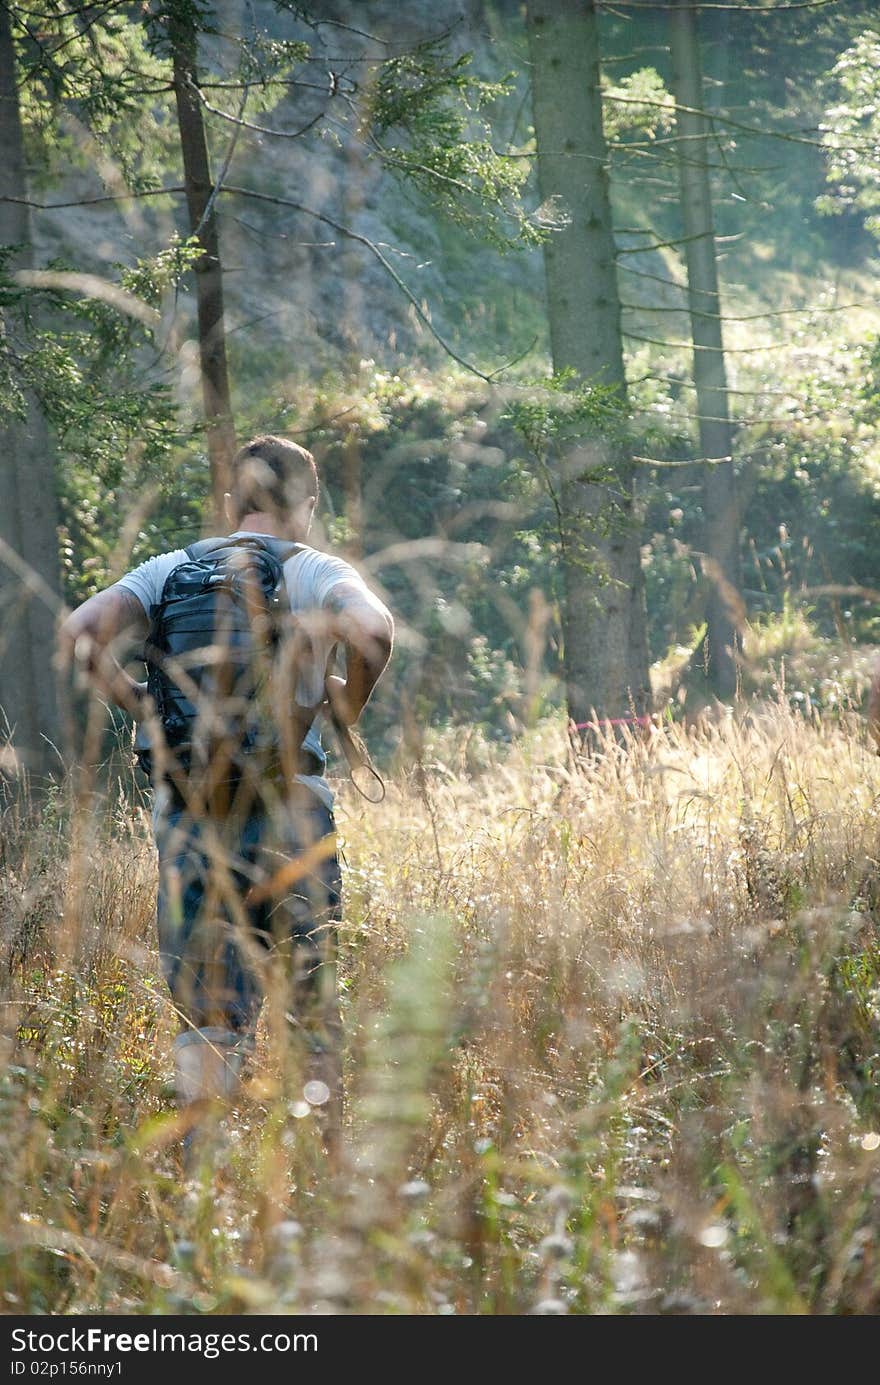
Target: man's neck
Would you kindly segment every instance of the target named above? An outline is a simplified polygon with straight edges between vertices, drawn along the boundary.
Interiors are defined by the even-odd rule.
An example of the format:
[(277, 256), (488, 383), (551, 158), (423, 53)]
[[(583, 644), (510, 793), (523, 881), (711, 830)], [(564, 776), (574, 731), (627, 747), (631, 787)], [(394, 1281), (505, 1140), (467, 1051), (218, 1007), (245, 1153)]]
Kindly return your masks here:
[(233, 532), (241, 532), (263, 534), (270, 537), (300, 542), (302, 540), (291, 534), (273, 515), (263, 512), (252, 512), (242, 517)]

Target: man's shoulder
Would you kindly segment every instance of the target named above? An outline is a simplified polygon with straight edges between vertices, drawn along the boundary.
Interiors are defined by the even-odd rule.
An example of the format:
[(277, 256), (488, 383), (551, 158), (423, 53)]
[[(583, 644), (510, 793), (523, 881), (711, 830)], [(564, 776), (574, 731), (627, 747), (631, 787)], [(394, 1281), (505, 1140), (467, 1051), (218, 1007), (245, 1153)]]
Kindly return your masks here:
[(344, 559), (336, 555), (303, 545), (302, 550), (286, 562), (284, 570), (292, 605), (299, 609), (307, 607), (319, 608), (325, 604), (332, 590), (341, 583), (354, 583), (366, 590), (363, 580), (354, 567)]
[(120, 581), (124, 582), (129, 578), (136, 574), (159, 571), (164, 569), (169, 570), (183, 562), (187, 561), (188, 553), (185, 548), (177, 548), (155, 554), (146, 559), (126, 573)]
[(163, 586), (170, 572), (187, 558), (186, 549), (175, 549), (152, 556), (125, 574), (115, 585), (132, 592), (137, 596), (148, 613), (151, 606), (160, 600)]
[(295, 573), (303, 575), (310, 574), (317, 576), (337, 575), (362, 581), (356, 569), (346, 560), (338, 555), (314, 548), (306, 544), (299, 544), (296, 551), (285, 563), (285, 573)]

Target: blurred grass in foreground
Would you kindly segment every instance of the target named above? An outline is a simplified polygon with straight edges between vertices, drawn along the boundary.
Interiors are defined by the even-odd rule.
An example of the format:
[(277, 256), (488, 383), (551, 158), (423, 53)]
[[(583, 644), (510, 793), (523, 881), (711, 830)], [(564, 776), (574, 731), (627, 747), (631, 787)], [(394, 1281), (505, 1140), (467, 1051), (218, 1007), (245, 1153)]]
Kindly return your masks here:
[(803, 1313), (880, 1311), (880, 936), (877, 931), (880, 770), (855, 719), (806, 717), (782, 705), (690, 729), (673, 725), (594, 764), (574, 762), (558, 728), (547, 724), (507, 752), (485, 749), (482, 772), (465, 774), (475, 755), (463, 738), (438, 741), (416, 771), (399, 773), (378, 810), (344, 789), (338, 815), (347, 866), (342, 975), (348, 1104), (345, 1167), (329, 1177), (312, 1115), (264, 1017), (257, 1054), (209, 1176), (187, 1187), (180, 1179), (168, 1049), (175, 1028), (153, 950), (154, 858), (145, 814), (123, 794), (70, 807), (59, 795), (31, 811), (6, 800), (0, 837), (2, 928), (0, 1119), (0, 1301), (5, 1312)]

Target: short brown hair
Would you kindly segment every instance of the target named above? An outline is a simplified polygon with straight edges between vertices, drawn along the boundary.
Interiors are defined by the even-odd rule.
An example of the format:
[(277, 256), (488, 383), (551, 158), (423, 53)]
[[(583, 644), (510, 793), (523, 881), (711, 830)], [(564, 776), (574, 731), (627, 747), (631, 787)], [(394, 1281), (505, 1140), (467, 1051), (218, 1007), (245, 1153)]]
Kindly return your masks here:
[(232, 460), (231, 501), (236, 521), (251, 512), (268, 512), (284, 520), (303, 501), (318, 496), (318, 476), (314, 458), (308, 450), (287, 439), (272, 435), (259, 435), (240, 448)]

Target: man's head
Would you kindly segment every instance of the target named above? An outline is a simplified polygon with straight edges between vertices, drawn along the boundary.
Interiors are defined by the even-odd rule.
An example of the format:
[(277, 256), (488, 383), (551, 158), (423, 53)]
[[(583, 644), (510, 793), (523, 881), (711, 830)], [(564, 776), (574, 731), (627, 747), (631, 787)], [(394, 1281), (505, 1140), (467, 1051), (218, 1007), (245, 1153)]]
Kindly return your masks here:
[(303, 540), (307, 536), (318, 494), (317, 470), (312, 454), (294, 442), (274, 435), (262, 435), (255, 438), (239, 449), (233, 460), (231, 490), (227, 498), (227, 516), (233, 528), (239, 528), (246, 516), (261, 515), (271, 521), (273, 530), (281, 535)]

